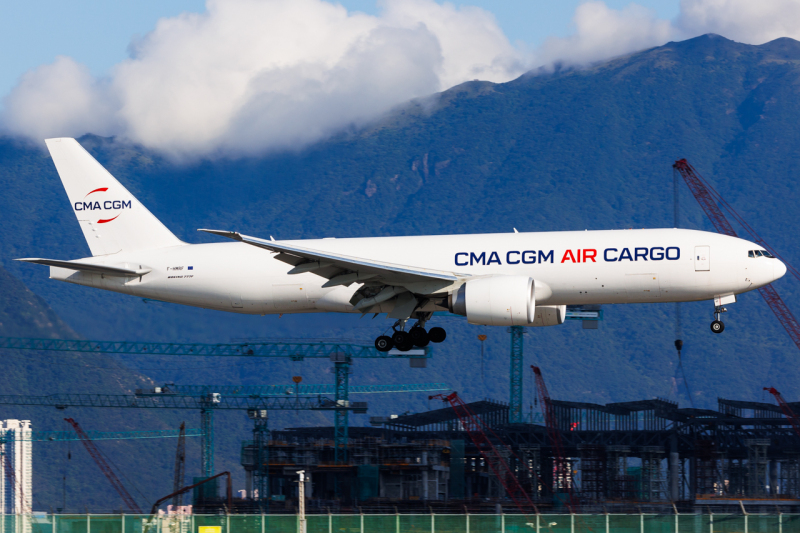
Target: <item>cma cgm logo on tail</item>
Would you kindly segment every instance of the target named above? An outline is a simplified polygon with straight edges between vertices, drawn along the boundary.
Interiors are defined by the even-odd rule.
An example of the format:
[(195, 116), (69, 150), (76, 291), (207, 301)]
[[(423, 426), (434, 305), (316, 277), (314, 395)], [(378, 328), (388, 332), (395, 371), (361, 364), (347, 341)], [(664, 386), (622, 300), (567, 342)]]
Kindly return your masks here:
[(102, 194), (95, 196), (91, 196), (97, 193), (104, 193), (108, 191), (107, 187), (95, 189), (87, 194), (82, 201), (75, 202), (74, 207), (75, 211), (106, 211), (99, 216), (107, 218), (101, 218), (96, 221), (101, 224), (111, 222), (120, 216), (120, 211), (124, 209), (129, 209), (133, 206), (131, 200), (126, 201), (120, 200), (105, 199)]

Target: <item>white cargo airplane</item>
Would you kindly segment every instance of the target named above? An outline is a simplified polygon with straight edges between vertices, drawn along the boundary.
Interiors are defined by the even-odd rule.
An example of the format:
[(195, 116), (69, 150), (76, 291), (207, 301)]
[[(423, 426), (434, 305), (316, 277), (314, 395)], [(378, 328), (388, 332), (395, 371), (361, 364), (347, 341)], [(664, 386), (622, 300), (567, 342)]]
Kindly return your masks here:
[[(266, 240), (231, 231), (201, 230), (236, 241), (190, 245), (177, 238), (71, 137), (45, 140), (93, 257), (74, 260), (27, 258), (20, 261), (49, 265), (52, 279), (184, 305), (247, 314), (310, 313), (314, 312), (385, 313), (394, 320), (393, 336), (379, 336), (374, 343), (380, 351), (403, 350), (445, 340), (443, 328), (424, 329), (436, 310), (466, 316), (470, 324), (501, 326), (549, 326), (564, 323), (567, 305), (669, 302), (715, 300), (715, 318), (710, 328), (718, 334), (725, 329), (719, 314), (742, 293), (768, 284), (785, 275), (786, 266), (760, 247), (745, 240), (707, 232), (677, 229), (488, 234), (361, 238), (284, 241)], [(408, 320), (417, 320), (407, 331)]]

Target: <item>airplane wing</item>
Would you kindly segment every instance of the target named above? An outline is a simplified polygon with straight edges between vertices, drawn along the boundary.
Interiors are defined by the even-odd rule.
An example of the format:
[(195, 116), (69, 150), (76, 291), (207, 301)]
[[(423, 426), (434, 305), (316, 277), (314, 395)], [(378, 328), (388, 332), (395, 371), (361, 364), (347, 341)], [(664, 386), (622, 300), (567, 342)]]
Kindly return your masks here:
[(328, 287), (368, 281), (372, 283), (393, 286), (403, 286), (415, 283), (440, 282), (442, 288), (469, 275), (376, 261), (305, 248), (294, 245), (289, 245), (248, 236), (235, 232), (216, 230), (200, 229), (200, 231), (226, 237), (277, 253), (276, 258), (295, 267), (288, 274), (296, 274), (304, 272), (312, 272), (330, 280), (322, 286)]
[(23, 258), (14, 260), (51, 266), (112, 276), (140, 276), (149, 273), (153, 269), (142, 269), (136, 270), (81, 262), (79, 261), (68, 261), (38, 258)]

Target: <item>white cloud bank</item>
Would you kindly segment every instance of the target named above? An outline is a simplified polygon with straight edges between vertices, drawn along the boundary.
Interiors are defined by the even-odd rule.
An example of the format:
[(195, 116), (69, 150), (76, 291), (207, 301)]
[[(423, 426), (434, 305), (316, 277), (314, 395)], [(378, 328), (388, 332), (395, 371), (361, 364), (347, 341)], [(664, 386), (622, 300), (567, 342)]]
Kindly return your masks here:
[(85, 67), (64, 56), (25, 74), (5, 100), (0, 122), (6, 131), (38, 140), (51, 136), (116, 135), (177, 157), (253, 154), (304, 146), (349, 126), (363, 124), (403, 101), (439, 91), (470, 79), (506, 82), (535, 66), (555, 63), (582, 64), (662, 44), (669, 40), (712, 32), (755, 45), (782, 36), (800, 38), (800, 3), (796, 0), (683, 0), (677, 21), (658, 20), (651, 11), (635, 4), (614, 11), (598, 0), (579, 5), (574, 16), (575, 33), (567, 38), (549, 38), (540, 49), (524, 51), (510, 44), (490, 12), (474, 7), (458, 7), (429, 0), (385, 0), (380, 17), (351, 11), (325, 0), (208, 0), (206, 12), (159, 20), (153, 32), (132, 45), (132, 57), (117, 65), (106, 79), (94, 79)]

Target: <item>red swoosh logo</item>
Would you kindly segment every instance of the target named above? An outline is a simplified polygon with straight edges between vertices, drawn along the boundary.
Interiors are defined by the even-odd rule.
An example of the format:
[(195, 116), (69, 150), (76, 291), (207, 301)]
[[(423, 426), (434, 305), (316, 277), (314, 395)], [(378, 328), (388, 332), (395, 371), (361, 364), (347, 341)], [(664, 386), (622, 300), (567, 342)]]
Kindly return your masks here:
[(98, 223), (100, 224), (109, 222), (114, 220), (120, 216), (121, 215), (117, 215), (117, 216), (110, 219), (106, 219), (98, 220), (97, 224)]
[(91, 194), (97, 192), (104, 192), (108, 190), (107, 186), (102, 188), (98, 188), (94, 190), (87, 194), (84, 198), (89, 196)]

